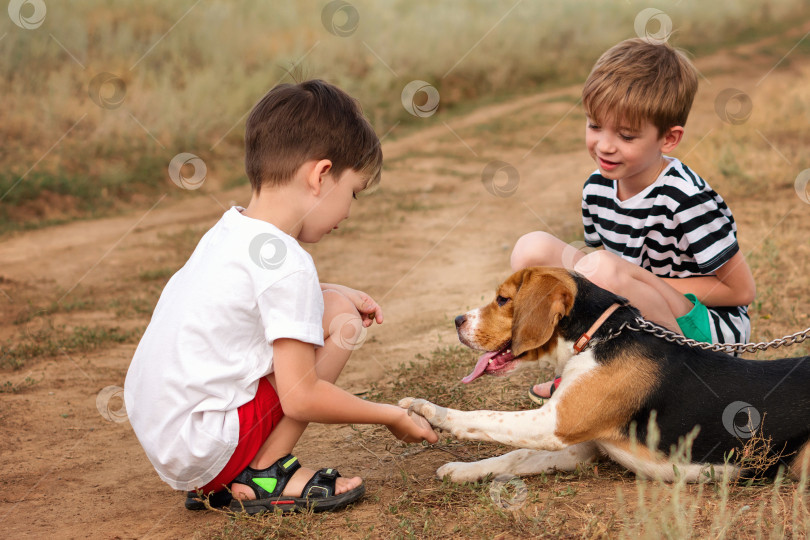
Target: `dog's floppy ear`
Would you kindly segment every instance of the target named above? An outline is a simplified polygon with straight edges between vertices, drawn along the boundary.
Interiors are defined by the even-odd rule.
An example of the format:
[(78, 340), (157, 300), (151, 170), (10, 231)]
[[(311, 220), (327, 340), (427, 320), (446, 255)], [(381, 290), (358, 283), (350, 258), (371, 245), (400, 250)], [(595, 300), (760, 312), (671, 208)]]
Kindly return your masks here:
[(540, 347), (547, 343), (552, 336), (560, 319), (568, 313), (574, 302), (574, 295), (568, 286), (555, 276), (549, 275), (538, 275), (527, 272), (516, 295), (513, 299), (512, 340), (512, 351), (515, 356)]

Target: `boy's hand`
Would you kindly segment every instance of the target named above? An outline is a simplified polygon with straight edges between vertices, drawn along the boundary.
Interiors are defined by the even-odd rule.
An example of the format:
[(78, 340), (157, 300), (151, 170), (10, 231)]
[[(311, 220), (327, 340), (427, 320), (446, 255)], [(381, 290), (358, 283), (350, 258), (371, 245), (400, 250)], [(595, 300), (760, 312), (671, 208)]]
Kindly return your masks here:
[(376, 321), (380, 325), (384, 319), (382, 309), (368, 294), (342, 285), (321, 283), (322, 290), (334, 290), (347, 297), (354, 304), (361, 316), (364, 327), (368, 327)]
[(434, 443), (438, 441), (438, 436), (433, 430), (427, 420), (415, 413), (410, 413), (404, 409), (400, 409), (400, 414), (395, 422), (387, 426), (393, 435), (398, 439), (407, 443), (417, 443), (424, 440), (430, 443)]

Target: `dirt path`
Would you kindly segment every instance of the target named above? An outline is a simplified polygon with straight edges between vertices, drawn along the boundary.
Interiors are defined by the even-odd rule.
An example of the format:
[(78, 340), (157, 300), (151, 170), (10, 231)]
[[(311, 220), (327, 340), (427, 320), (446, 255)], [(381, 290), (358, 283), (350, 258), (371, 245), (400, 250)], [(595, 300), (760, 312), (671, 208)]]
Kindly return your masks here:
[[(577, 104), (579, 87), (571, 87), (482, 108), (462, 117), (453, 117), (383, 145), (387, 163), (380, 191), (357, 202), (351, 219), (338, 232), (310, 249), (323, 281), (338, 282), (366, 290), (385, 308), (385, 323), (371, 330), (367, 344), (356, 352), (339, 383), (358, 393), (389, 376), (392, 368), (454, 341), (453, 316), (490, 298), (495, 285), (508, 275), (508, 257), (515, 240), (526, 231), (545, 229), (571, 242), (580, 238), (579, 201), (582, 182), (594, 167), (581, 145), (582, 117)], [(126, 422), (112, 422), (101, 416), (95, 400), (103, 388), (122, 384), (135, 343), (105, 345), (99, 349), (29, 358), (19, 370), (2, 369), (0, 380), (23, 386), (17, 393), (0, 393), (0, 448), (2, 455), (0, 522), (5, 537), (131, 538), (189, 536), (191, 531), (218, 530), (225, 519), (216, 514), (185, 512), (181, 497), (158, 480)], [(186, 250), (233, 203), (246, 204), (248, 189), (206, 193), (172, 201), (157, 198), (151, 207), (113, 218), (78, 222), (16, 235), (0, 241), (1, 340), (40, 335), (49, 328), (102, 325), (141, 329), (148, 321), (150, 306), (168, 275), (156, 279), (148, 273), (179, 268)], [(734, 86), (760, 93), (769, 85), (802, 81), (803, 59), (770, 74), (768, 83), (757, 90), (754, 85), (774, 59), (756, 54), (762, 47), (749, 47), (748, 57), (726, 51), (697, 61), (709, 81), (703, 83), (679, 158), (695, 150), (688, 160), (699, 169), (714, 158), (700, 155), (701, 137), (726, 128), (714, 112), (714, 98), (720, 89)], [(364, 475), (374, 497), (356, 508), (361, 520), (374, 523), (388, 499), (381, 487), (393, 473), (387, 461), (373, 457), (385, 448), (365, 448), (349, 427), (314, 426), (307, 434), (299, 452), (302, 462)], [(756, 201), (727, 196), (740, 224), (742, 247), (756, 248), (782, 219), (789, 228), (807, 217), (807, 210), (794, 200), (795, 212), (786, 218), (757, 209)], [(499, 197), (488, 192), (481, 172), (494, 160), (513, 166), (519, 175), (514, 194)], [(439, 453), (421, 459), (410, 469), (428, 482), (432, 469), (448, 457)], [(489, 186), (506, 191), (512, 187), (504, 173)], [(36, 311), (56, 305), (47, 321)], [(26, 377), (37, 382), (25, 388)], [(774, 197), (787, 195), (785, 186)]]

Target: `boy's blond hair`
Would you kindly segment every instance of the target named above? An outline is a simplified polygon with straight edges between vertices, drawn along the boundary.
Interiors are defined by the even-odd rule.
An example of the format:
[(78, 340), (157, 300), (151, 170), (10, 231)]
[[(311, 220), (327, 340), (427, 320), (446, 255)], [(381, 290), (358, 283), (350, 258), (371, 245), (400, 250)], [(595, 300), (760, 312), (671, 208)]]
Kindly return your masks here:
[(659, 136), (672, 127), (685, 125), (698, 85), (696, 69), (682, 52), (665, 43), (655, 43), (637, 38), (623, 41), (605, 52), (595, 64), (583, 88), (582, 100), (587, 116), (598, 124), (609, 118), (621, 123), (621, 127), (637, 130), (648, 120), (658, 128)]

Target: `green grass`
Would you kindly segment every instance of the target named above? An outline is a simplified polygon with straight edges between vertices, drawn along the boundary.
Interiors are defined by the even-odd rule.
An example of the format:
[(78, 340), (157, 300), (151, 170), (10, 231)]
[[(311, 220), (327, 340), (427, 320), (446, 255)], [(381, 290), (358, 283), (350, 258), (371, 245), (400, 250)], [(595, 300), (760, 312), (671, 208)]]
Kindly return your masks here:
[[(284, 70), (294, 65), (303, 76), (325, 78), (357, 97), (379, 134), (389, 132), (393, 139), (445, 121), (478, 106), (582, 81), (599, 54), (618, 41), (635, 35), (634, 22), (643, 6), (637, 3), (555, 0), (540, 3), (505, 0), (490, 2), (439, 3), (417, 0), (383, 3), (359, 0), (350, 3), (361, 17), (357, 31), (344, 38), (331, 34), (321, 21), (326, 2), (273, 2), (250, 6), (210, 0), (202, 7), (152, 0), (115, 2), (87, 0), (70, 4), (49, 3), (45, 24), (36, 30), (21, 30), (7, 17), (0, 19), (0, 74), (7, 83), (4, 95), (5, 116), (0, 131), (5, 144), (0, 159), (0, 233), (111, 213), (164, 192), (186, 196), (167, 179), (167, 163), (179, 152), (192, 152), (207, 162), (209, 173), (230, 187), (243, 185), (242, 158), (244, 115), (274, 83), (289, 79)], [(726, 46), (784, 32), (810, 15), (810, 6), (800, 0), (744, 1), (725, 0), (713, 3), (657, 3), (674, 24), (673, 43), (699, 55)], [(430, 118), (415, 118), (402, 107), (401, 91), (408, 82), (419, 79), (435, 85), (441, 97), (439, 112)], [(89, 97), (91, 79), (102, 72), (121, 78), (126, 94), (119, 108), (102, 109)], [(780, 58), (796, 41), (786, 37), (771, 45), (773, 55)], [(786, 62), (810, 47), (805, 39)], [(574, 98), (560, 97), (552, 101), (571, 102)], [(507, 137), (499, 145), (511, 145)]]
[(142, 281), (159, 281), (166, 282), (176, 271), (176, 269), (171, 267), (162, 267), (164, 268), (150, 269), (142, 271), (138, 274), (138, 278)]
[[(168, 163), (163, 157), (156, 157), (138, 148), (122, 147), (118, 153), (130, 156), (129, 162), (115, 163), (87, 156), (87, 162), (77, 162), (74, 166), (42, 171), (35, 170), (23, 171), (19, 163), (11, 164), (0, 175), (0, 234), (17, 230), (24, 230), (59, 224), (77, 218), (95, 218), (114, 214), (131, 202), (143, 202), (144, 197), (154, 197), (161, 191), (169, 191), (170, 185), (166, 171)], [(73, 150), (78, 154), (88, 152), (86, 148), (77, 145)]]
[(7, 381), (0, 385), (0, 393), (18, 393), (23, 391), (36, 385), (39, 381), (27, 376), (23, 381), (15, 384), (15, 383), (11, 381)]
[(9, 342), (0, 345), (0, 369), (9, 369), (18, 370), (25, 366), (27, 361), (37, 358), (48, 357), (53, 357), (74, 352), (86, 352), (111, 346), (120, 343), (135, 343), (143, 333), (143, 328), (138, 328), (131, 330), (123, 330), (119, 327), (89, 326), (76, 326), (70, 329), (63, 327), (54, 328), (48, 324), (31, 332), (20, 340), (13, 343)]

